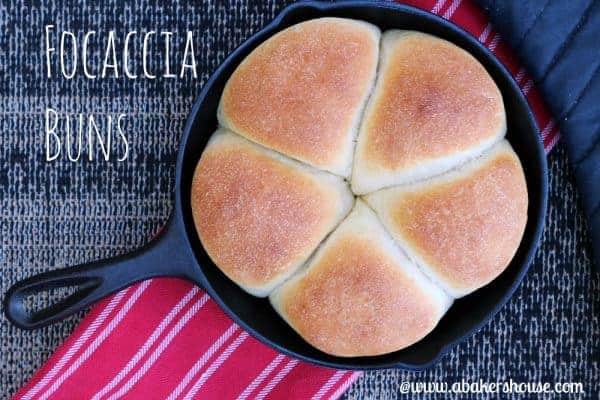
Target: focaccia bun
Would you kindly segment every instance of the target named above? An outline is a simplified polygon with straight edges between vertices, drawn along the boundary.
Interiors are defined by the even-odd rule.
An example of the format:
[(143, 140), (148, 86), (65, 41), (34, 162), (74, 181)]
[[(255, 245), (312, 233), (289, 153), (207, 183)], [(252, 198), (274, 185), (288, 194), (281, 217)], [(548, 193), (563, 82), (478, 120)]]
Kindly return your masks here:
[(358, 200), (353, 211), (329, 237), (309, 262), (308, 266), (278, 288), (270, 296), (270, 301), (279, 314), (310, 344), (328, 354), (346, 357), (379, 355), (402, 349), (418, 341), (434, 328), (451, 303), (451, 298), (438, 288), (403, 255), (371, 210), (362, 202)]
[(350, 175), (355, 140), (362, 112), (374, 83), (378, 57), (380, 32), (378, 28), (365, 22), (338, 18), (321, 18), (299, 23), (276, 34), (257, 47), (237, 68), (226, 84), (218, 110), (218, 118), (221, 125), (253, 141), (298, 160), (345, 177)]
[(362, 194), (393, 185), (406, 183), (441, 173), (479, 155), (503, 137), (506, 131), (506, 118), (501, 93), (493, 80), (482, 65), (470, 54), (453, 44), (434, 36), (418, 32), (393, 30), (383, 33), (378, 78), (362, 121), (357, 143), (352, 178), (352, 188), (355, 194)]
[(266, 296), (276, 286), (292, 274), (310, 255), (329, 232), (339, 223), (352, 207), (353, 197), (346, 183), (337, 176), (310, 168), (250, 142), (222, 128), (213, 135), (204, 151), (195, 171), (191, 191), (191, 204), (195, 226), (203, 246), (214, 263), (232, 280), (245, 290), (256, 296)]
[(376, 356), (400, 350), (421, 340), (433, 331), (454, 300), (487, 285), (508, 267), (522, 240), (528, 216), (528, 193), (521, 162), (506, 139), (506, 116), (501, 92), (484, 67), (471, 55), (450, 42), (422, 32), (393, 30), (382, 34), (377, 27), (362, 21), (339, 18), (319, 18), (299, 23), (276, 33), (257, 47), (238, 65), (226, 84), (216, 113), (220, 128), (211, 137), (196, 167), (191, 186), (191, 208), (198, 237), (211, 260), (226, 276), (250, 294), (268, 298), (276, 311), (306, 342), (325, 353), (339, 357)]
[(485, 285), (494, 279), (508, 266), (520, 244), (527, 220), (528, 200), (527, 188), (521, 163), (508, 142), (503, 140), (483, 156), (453, 171), (426, 181), (382, 190), (365, 196), (366, 201), (377, 213), (381, 220), (407, 254), (437, 283), (455, 297), (461, 297)]

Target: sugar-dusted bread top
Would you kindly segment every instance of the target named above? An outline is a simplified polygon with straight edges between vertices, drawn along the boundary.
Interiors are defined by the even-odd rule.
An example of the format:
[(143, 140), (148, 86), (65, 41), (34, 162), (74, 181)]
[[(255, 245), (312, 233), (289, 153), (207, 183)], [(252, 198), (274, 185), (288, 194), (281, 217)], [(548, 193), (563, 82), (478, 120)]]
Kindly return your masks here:
[(391, 30), (383, 34), (380, 66), (376, 85), (362, 121), (357, 143), (352, 180), (353, 191), (359, 195), (385, 187), (417, 180), (443, 172), (480, 154), (504, 136), (506, 129), (506, 120), (502, 97), (498, 88), (483, 66), (471, 55), (454, 44), (428, 34), (412, 31)]
[(353, 211), (329, 237), (304, 269), (272, 293), (270, 299), (275, 309), (307, 342), (326, 353), (342, 357), (370, 356), (392, 352), (408, 346), (421, 339), (434, 328), (451, 303), (451, 299), (444, 292), (429, 281), (401, 252), (373, 213), (362, 201), (358, 200)]
[(231, 279), (248, 292), (257, 296), (265, 296), (278, 284), (293, 273), (309, 256), (324, 238), (352, 208), (353, 197), (346, 183), (337, 176), (307, 167), (279, 155), (225, 130), (219, 130), (213, 135), (204, 151), (194, 174), (191, 191), (191, 201), (194, 223), (203, 246), (216, 265)]
[(433, 279), (455, 297), (461, 297), (485, 285), (497, 277), (508, 265), (520, 244), (527, 220), (528, 200), (527, 186), (520, 161), (507, 141), (503, 140), (482, 156), (446, 174), (414, 184), (394, 187), (369, 194), (365, 198), (400, 245)]
[(338, 18), (320, 18), (296, 24), (278, 33), (261, 44), (240, 64), (227, 83), (221, 99), (218, 114), (221, 125), (269, 148), (322, 169), (344, 176), (350, 175), (356, 135), (361, 114), (374, 82), (378, 56), (380, 31), (376, 27), (365, 22)]

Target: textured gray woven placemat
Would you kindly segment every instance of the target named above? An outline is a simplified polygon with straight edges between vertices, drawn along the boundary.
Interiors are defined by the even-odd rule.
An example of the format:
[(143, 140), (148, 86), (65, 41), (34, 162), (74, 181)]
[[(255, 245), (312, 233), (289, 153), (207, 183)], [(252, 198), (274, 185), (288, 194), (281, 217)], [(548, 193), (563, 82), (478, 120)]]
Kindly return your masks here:
[[(13, 282), (36, 273), (127, 252), (141, 245), (165, 222), (171, 208), (175, 156), (187, 112), (207, 77), (234, 47), (273, 18), (285, 3), (275, 2), (204, 2), (193, 5), (175, 3), (164, 7), (152, 2), (138, 1), (128, 7), (115, 0), (98, 6), (81, 0), (44, 5), (0, 0), (0, 289), (3, 294)], [(506, 379), (556, 381), (582, 381), (586, 386), (588, 398), (596, 398), (599, 388), (599, 279), (591, 273), (587, 234), (563, 148), (559, 146), (551, 156), (551, 201), (546, 233), (534, 266), (512, 301), (487, 327), (446, 356), (436, 368), (418, 375), (396, 371), (369, 372), (348, 392), (348, 398), (395, 398), (401, 381), (438, 381)], [(101, 80), (46, 78), (43, 39), (44, 24), (55, 24), (57, 31), (68, 29), (81, 33), (93, 29), (104, 33), (115, 28), (117, 32), (159, 30), (179, 32), (172, 44), (182, 48), (186, 29), (195, 31), (199, 79)], [(132, 113), (125, 126), (132, 149), (129, 158), (124, 163), (96, 161), (44, 161), (44, 111), (47, 106), (65, 113)], [(18, 389), (70, 333), (80, 316), (35, 332), (23, 332), (11, 326), (2, 314), (0, 318), (0, 394), (5, 399)], [(160, 69), (163, 61), (159, 57), (150, 65)], [(102, 57), (99, 51), (92, 51), (92, 59)], [(446, 398), (429, 395), (422, 398)]]

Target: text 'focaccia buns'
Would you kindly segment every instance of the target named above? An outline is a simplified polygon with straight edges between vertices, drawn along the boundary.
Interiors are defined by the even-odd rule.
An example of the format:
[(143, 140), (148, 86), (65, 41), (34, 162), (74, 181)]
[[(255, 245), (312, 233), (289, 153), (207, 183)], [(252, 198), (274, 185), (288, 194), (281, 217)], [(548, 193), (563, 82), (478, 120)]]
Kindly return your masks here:
[(347, 357), (384, 354), (404, 348), (418, 341), (434, 328), (451, 303), (450, 297), (437, 287), (404, 256), (372, 212), (364, 203), (358, 200), (353, 211), (321, 246), (306, 268), (279, 287), (270, 296), (271, 303), (278, 312), (307, 342), (328, 354)]
[(256, 296), (266, 296), (271, 290), (294, 272), (310, 255), (328, 233), (339, 223), (352, 207), (353, 197), (346, 183), (339, 177), (304, 166), (261, 147), (223, 129), (213, 135), (204, 151), (194, 174), (191, 193), (191, 200), (194, 223), (203, 246), (216, 265), (231, 279), (245, 290)]
[(355, 140), (361, 114), (374, 83), (378, 57), (380, 31), (376, 27), (365, 22), (338, 18), (321, 18), (300, 23), (278, 33), (257, 47), (238, 67), (229, 80), (224, 90), (217, 114), (221, 125), (267, 147), (317, 167), (346, 177), (350, 175)]
[(438, 174), (480, 154), (504, 136), (506, 129), (505, 111), (500, 91), (483, 66), (471, 55), (454, 44), (430, 35), (418, 32), (392, 30), (382, 34), (381, 58), (377, 82), (362, 121), (356, 149), (352, 179), (352, 189), (357, 194), (363, 194), (389, 186), (413, 181)]
[(527, 221), (528, 193), (521, 163), (508, 142), (503, 140), (483, 156), (464, 165), (458, 169), (432, 179), (382, 190), (365, 196), (366, 201), (377, 213), (384, 224), (407, 254), (449, 293), (455, 297), (463, 296), (489, 283), (505, 269), (513, 257), (520, 243)]

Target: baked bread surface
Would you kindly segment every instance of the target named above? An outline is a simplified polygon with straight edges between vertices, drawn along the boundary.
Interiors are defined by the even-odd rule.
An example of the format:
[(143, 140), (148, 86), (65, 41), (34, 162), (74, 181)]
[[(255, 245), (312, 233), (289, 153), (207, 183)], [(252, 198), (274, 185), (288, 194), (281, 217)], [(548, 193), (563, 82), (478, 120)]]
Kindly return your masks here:
[(271, 303), (280, 314), (304, 339), (317, 348), (329, 354), (347, 357), (383, 354), (401, 349), (418, 341), (433, 329), (452, 301), (444, 292), (433, 284), (401, 253), (374, 214), (362, 201), (358, 200), (353, 211), (324, 243), (304, 270), (277, 289), (270, 296)]
[(425, 33), (393, 30), (380, 35), (378, 28), (364, 22), (337, 18), (323, 18), (300, 23), (284, 30), (262, 43), (240, 64), (227, 83), (217, 113), (221, 127), (213, 134), (199, 161), (192, 181), (191, 202), (194, 223), (205, 251), (221, 271), (244, 290), (256, 296), (268, 297), (275, 310), (309, 343), (324, 352), (341, 357), (372, 356), (400, 350), (416, 342), (433, 330), (453, 301), (489, 283), (506, 269), (518, 248), (527, 222), (528, 192), (521, 163), (508, 142), (504, 140), (506, 120), (501, 93), (484, 68), (472, 56), (455, 45)]
[(195, 226), (203, 246), (216, 265), (231, 279), (251, 294), (264, 297), (278, 284), (293, 273), (309, 256), (323, 239), (352, 208), (353, 197), (346, 183), (339, 177), (304, 166), (250, 142), (237, 135), (223, 129), (216, 132), (210, 140), (195, 170), (191, 189), (192, 212)]
[(502, 138), (506, 131), (506, 120), (502, 97), (498, 88), (483, 66), (471, 55), (454, 44), (428, 34), (412, 31), (400, 31), (395, 30), (385, 32), (382, 37), (380, 69), (373, 94), (370, 99), (362, 121), (356, 149), (352, 182), (353, 191), (359, 195), (385, 187), (410, 182), (444, 172), (463, 162), (480, 154)]
[(503, 140), (482, 156), (449, 173), (414, 184), (385, 189), (368, 195), (364, 198), (376, 211), (384, 224), (405, 251), (441, 286), (455, 297), (461, 297), (489, 283), (503, 271), (512, 259), (521, 241), (527, 220), (528, 201), (527, 188), (521, 163), (508, 142)]
[(219, 107), (218, 116), (220, 124), (256, 142), (293, 158), (342, 176), (349, 176), (360, 117), (374, 83), (378, 54), (380, 32), (375, 26), (361, 21), (337, 18), (322, 18), (299, 23), (276, 34), (253, 51), (239, 66), (229, 80), (224, 90)]

